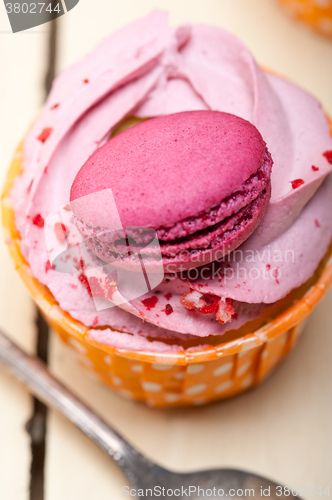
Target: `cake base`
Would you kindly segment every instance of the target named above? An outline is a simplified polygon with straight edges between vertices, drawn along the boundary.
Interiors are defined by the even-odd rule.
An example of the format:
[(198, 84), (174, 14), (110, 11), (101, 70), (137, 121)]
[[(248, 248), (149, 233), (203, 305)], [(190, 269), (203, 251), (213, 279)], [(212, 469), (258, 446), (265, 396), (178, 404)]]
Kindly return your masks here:
[[(205, 348), (190, 347), (179, 353), (156, 353), (145, 351), (132, 351), (99, 344), (89, 338), (89, 328), (71, 317), (68, 313), (61, 309), (50, 291), (32, 275), (30, 268), (20, 251), (20, 236), (15, 225), (15, 216), (10, 197), (10, 192), (16, 177), (21, 173), (22, 157), (22, 143), (17, 150), (6, 179), (1, 199), (2, 205), (2, 215), (5, 239), (16, 268), (45, 319), (61, 338), (77, 354), (78, 362), (104, 383), (120, 394), (128, 398), (144, 402), (153, 407), (170, 407), (186, 405), (198, 405), (233, 396), (253, 388), (265, 380), (283, 360), (294, 347), (312, 310), (322, 298), (332, 282), (332, 256), (327, 260), (323, 269), (315, 284), (298, 300), (272, 320), (252, 333)], [(332, 122), (330, 128), (332, 135)]]

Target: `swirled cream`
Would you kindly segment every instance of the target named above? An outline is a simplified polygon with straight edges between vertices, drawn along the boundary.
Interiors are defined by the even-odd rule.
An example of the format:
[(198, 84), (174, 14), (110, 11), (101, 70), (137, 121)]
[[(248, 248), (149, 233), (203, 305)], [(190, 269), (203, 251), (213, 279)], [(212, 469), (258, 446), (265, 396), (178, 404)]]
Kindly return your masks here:
[[(62, 309), (69, 312), (72, 317), (91, 327), (110, 326), (105, 329), (92, 328), (89, 333), (94, 340), (124, 348), (163, 351), (182, 349), (173, 339), (190, 339), (222, 334), (228, 330), (235, 330), (256, 317), (267, 307), (286, 296), (290, 291), (306, 282), (313, 274), (331, 242), (332, 180), (329, 174), (332, 168), (332, 143), (325, 116), (318, 102), (310, 95), (284, 79), (261, 70), (246, 47), (232, 34), (217, 28), (201, 25), (168, 27), (166, 13), (156, 11), (114, 34), (99, 45), (90, 55), (58, 76), (42, 112), (25, 139), (22, 175), (17, 178), (12, 194), (22, 251), (35, 277), (49, 288)], [(46, 247), (43, 228), (44, 220), (51, 212), (68, 203), (71, 185), (78, 171), (97, 148), (104, 144), (121, 121), (128, 116), (145, 118), (184, 111), (212, 109), (232, 113), (253, 123), (261, 133), (274, 159), (272, 178), (272, 197), (264, 219), (252, 235), (224, 261), (210, 264), (197, 274), (195, 268), (183, 275), (174, 273), (150, 293), (126, 303), (97, 312), (84, 275), (76, 273), (59, 273), (51, 267)], [(199, 314), (198, 310), (205, 296), (216, 297), (221, 304), (231, 300), (236, 312), (231, 321), (220, 324), (212, 314)]]

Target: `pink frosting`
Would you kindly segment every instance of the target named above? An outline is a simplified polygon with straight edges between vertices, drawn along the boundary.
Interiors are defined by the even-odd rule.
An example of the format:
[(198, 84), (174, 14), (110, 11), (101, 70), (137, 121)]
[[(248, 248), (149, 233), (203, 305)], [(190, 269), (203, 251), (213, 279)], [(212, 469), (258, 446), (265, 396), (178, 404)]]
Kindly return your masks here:
[[(330, 214), (332, 210), (331, 177), (326, 178), (332, 167), (323, 153), (332, 149), (332, 143), (324, 115), (318, 102), (311, 96), (286, 80), (262, 71), (244, 45), (232, 34), (216, 28), (199, 25), (169, 28), (166, 13), (156, 11), (109, 37), (89, 56), (57, 77), (45, 107), (26, 138), (24, 149), (24, 171), (16, 181), (12, 194), (16, 216), (16, 223), (22, 238), (22, 251), (36, 277), (48, 286), (61, 307), (77, 319), (90, 326), (111, 325), (113, 330), (92, 330), (91, 335), (95, 340), (124, 348), (160, 351), (180, 349), (163, 343), (162, 338), (177, 337), (186, 334), (201, 336), (221, 334), (229, 328), (236, 328), (259, 313), (264, 305), (276, 301), (309, 278), (326, 252), (332, 237)], [(71, 184), (80, 168), (97, 148), (104, 144), (113, 128), (128, 115), (146, 117), (198, 109), (219, 110), (235, 114), (253, 123), (261, 133), (274, 159), (271, 202), (263, 221), (253, 234), (240, 248), (242, 255), (236, 253), (235, 262), (221, 264), (234, 272), (226, 271), (227, 280), (215, 276), (204, 282), (179, 276), (157, 290), (160, 297), (172, 292), (170, 302), (175, 312), (166, 316), (164, 300), (159, 299), (155, 308), (148, 310), (140, 298), (129, 304), (97, 312), (94, 303), (76, 274), (61, 274), (49, 268), (43, 229), (37, 223), (39, 214), (43, 219), (51, 212), (68, 203)], [(239, 318), (222, 326), (211, 317), (189, 313), (179, 303), (180, 296), (191, 288), (201, 290), (204, 285), (204, 291), (232, 298), (240, 311)], [(257, 278), (248, 274), (253, 268), (261, 275)], [(236, 273), (237, 263), (242, 269)]]

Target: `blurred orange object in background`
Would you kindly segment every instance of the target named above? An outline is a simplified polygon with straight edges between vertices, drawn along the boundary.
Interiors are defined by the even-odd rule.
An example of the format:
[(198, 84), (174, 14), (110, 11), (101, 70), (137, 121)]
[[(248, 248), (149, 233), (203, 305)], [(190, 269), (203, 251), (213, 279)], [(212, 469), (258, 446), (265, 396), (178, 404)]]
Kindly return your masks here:
[(286, 12), (294, 18), (304, 21), (321, 34), (331, 38), (332, 40), (332, 0), (279, 0), (280, 4)]

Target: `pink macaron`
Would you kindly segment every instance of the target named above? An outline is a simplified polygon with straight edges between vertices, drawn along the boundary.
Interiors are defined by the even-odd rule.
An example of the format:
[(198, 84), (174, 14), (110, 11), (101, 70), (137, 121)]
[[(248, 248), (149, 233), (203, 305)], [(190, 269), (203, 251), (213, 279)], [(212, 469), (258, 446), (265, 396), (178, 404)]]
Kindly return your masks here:
[(261, 134), (251, 123), (231, 114), (214, 111), (191, 111), (153, 118), (133, 127), (114, 137), (92, 155), (78, 172), (71, 187), (70, 199), (74, 222), (84, 237), (90, 250), (105, 262), (141, 269), (142, 257), (146, 266), (152, 270), (161, 259), (166, 272), (177, 272), (199, 266), (222, 258), (246, 240), (258, 226), (269, 204), (271, 190), (270, 177), (273, 162)]

